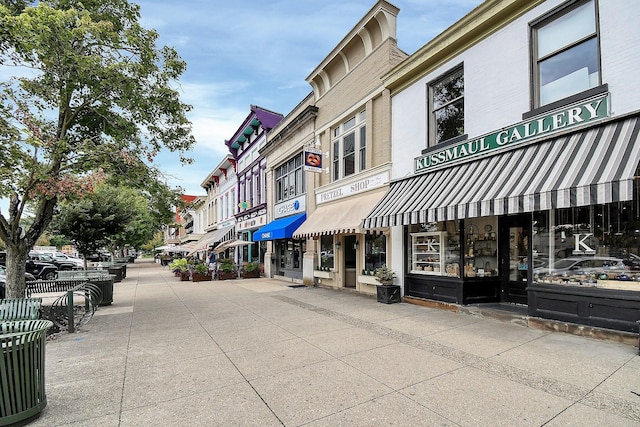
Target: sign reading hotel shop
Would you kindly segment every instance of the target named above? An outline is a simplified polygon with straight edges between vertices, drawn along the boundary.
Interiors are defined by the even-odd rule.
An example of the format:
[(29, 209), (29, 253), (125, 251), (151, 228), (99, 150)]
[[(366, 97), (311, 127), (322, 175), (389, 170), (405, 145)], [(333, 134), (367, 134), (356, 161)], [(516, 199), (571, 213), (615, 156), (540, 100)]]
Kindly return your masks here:
[(587, 101), (547, 115), (531, 119), (472, 140), (465, 141), (433, 151), (414, 160), (414, 173), (426, 172), (436, 167), (451, 164), (507, 147), (514, 147), (521, 143), (537, 138), (544, 137), (571, 127), (588, 123), (609, 116), (608, 93), (591, 99)]
[(387, 171), (386, 172), (362, 179), (350, 184), (339, 187), (335, 189), (316, 194), (316, 203), (319, 204), (371, 190), (383, 186), (389, 182), (389, 175)]

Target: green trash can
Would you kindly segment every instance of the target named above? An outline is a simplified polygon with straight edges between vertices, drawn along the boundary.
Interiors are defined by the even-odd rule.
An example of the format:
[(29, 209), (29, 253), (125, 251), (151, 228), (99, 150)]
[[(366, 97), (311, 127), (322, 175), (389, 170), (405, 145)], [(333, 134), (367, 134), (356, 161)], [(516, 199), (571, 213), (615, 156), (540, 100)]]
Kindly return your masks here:
[(46, 320), (23, 320), (0, 323), (0, 346), (2, 353), (0, 360), (0, 426), (5, 426), (21, 422), (38, 417), (47, 403), (45, 391), (45, 353), (46, 331), (53, 326), (53, 322)]

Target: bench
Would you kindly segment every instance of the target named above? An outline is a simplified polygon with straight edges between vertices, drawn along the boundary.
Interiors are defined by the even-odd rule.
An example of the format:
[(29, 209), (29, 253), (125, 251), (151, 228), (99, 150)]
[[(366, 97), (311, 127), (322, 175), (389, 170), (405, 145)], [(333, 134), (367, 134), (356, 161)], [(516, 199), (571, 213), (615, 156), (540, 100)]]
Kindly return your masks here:
[[(58, 279), (54, 280), (44, 280), (28, 281), (26, 284), (26, 292), (28, 297), (34, 294), (56, 294), (55, 299), (51, 305), (43, 308), (43, 317), (47, 318), (61, 329), (66, 329), (70, 333), (74, 332), (76, 327), (85, 324), (90, 320), (100, 304), (102, 300), (102, 291), (99, 286), (83, 280), (63, 279)], [(82, 302), (77, 304), (78, 300)]]
[(8, 298), (6, 299), (0, 300), (0, 321), (31, 320), (37, 320), (40, 316), (40, 311), (42, 304), (42, 298)]

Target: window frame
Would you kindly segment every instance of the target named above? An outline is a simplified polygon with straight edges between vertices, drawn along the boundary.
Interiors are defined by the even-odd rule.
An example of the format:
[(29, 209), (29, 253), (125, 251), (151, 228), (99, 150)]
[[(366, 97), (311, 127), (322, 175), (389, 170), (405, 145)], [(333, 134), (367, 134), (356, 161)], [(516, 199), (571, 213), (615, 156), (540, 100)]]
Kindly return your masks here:
[[(464, 64), (459, 64), (439, 76), (435, 79), (427, 83), (428, 109), (427, 107), (428, 115), (428, 147), (438, 146), (465, 135), (465, 114), (464, 101), (465, 97), (464, 90)], [(462, 100), (462, 130), (458, 135), (438, 141), (437, 137), (437, 127), (436, 113), (453, 104)], [(459, 73), (463, 82), (463, 88), (462, 95), (447, 101), (437, 108), (434, 107), (434, 89), (436, 85)]]
[[(367, 169), (367, 158), (366, 154), (368, 142), (366, 132), (367, 123), (366, 114), (366, 108), (362, 108), (356, 113), (350, 116), (338, 125), (332, 128), (331, 135), (332, 135), (331, 146), (332, 150), (331, 155), (331, 173), (332, 181), (337, 181), (357, 174)], [(345, 154), (345, 140), (352, 137), (352, 150)], [(347, 170), (347, 158), (351, 158), (350, 162), (353, 166), (353, 170)]]
[(300, 153), (289, 158), (274, 170), (274, 184), (275, 202), (280, 203), (297, 197), (306, 193), (306, 186), (304, 169), (304, 152)]
[[(536, 109), (543, 108), (548, 105), (554, 105), (567, 99), (573, 99), (578, 94), (592, 91), (602, 85), (602, 60), (600, 44), (601, 35), (600, 33), (598, 0), (571, 0), (549, 11), (545, 14), (529, 24), (531, 69), (531, 108)], [(585, 90), (563, 96), (559, 98), (551, 100), (544, 104), (541, 103), (541, 88), (540, 65), (549, 59), (556, 58), (571, 49), (579, 46), (583, 46), (594, 39), (596, 45), (597, 67), (597, 82)], [(576, 39), (538, 58), (539, 43), (538, 45), (538, 33), (540, 29), (566, 16), (577, 9), (589, 3), (593, 3), (594, 32)]]

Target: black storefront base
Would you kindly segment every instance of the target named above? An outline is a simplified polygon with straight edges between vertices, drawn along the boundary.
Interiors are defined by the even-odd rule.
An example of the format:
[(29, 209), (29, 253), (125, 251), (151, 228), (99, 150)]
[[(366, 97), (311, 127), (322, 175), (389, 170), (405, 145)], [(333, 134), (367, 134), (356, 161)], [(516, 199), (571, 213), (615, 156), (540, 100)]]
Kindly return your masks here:
[(463, 305), (472, 304), (494, 302), (498, 302), (500, 298), (499, 292), (500, 288), (500, 283), (499, 278), (495, 277), (473, 278), (467, 278), (463, 279), (443, 276), (418, 274), (409, 274), (405, 276), (405, 294), (409, 296)]
[(527, 287), (529, 315), (535, 317), (564, 321), (579, 324), (622, 331), (638, 333), (639, 329), (640, 311), (640, 293), (634, 291), (614, 290), (589, 287), (546, 284), (534, 283)]

